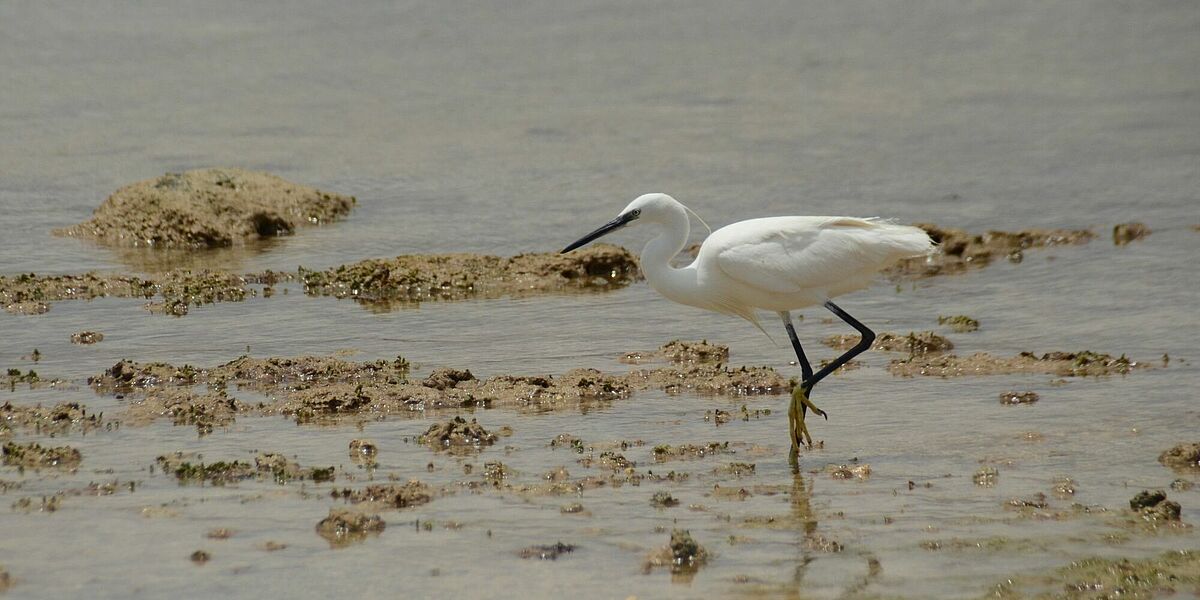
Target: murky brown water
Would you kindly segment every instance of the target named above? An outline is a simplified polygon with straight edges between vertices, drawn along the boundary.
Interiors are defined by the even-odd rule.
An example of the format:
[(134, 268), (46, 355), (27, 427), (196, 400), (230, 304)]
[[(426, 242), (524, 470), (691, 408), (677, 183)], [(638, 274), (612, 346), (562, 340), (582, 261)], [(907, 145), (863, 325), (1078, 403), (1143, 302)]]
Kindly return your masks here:
[[(514, 433), (475, 456), (453, 457), (413, 442), (434, 421), (419, 416), (333, 427), (299, 426), (284, 418), (244, 417), (206, 437), (166, 423), (49, 437), (17, 433), (14, 440), (77, 446), (85, 458), (74, 474), (0, 467), (0, 481), (16, 482), (0, 509), (0, 563), (12, 576), (11, 597), (318, 596), (710, 597), (715, 595), (960, 597), (981, 595), (1011, 575), (1056, 567), (1085, 556), (1146, 558), (1165, 550), (1200, 547), (1194, 532), (1154, 534), (1123, 528), (1119, 510), (1142, 488), (1164, 488), (1178, 476), (1155, 462), (1160, 451), (1196, 436), (1195, 354), (1200, 165), (1200, 9), (1186, 2), (1079, 6), (1070, 3), (810, 5), (756, 4), (525, 3), (519, 6), (206, 4), (185, 8), (45, 4), (0, 6), (0, 272), (156, 271), (182, 264), (244, 271), (325, 267), (375, 256), (458, 251), (504, 254), (554, 250), (607, 219), (639, 192), (669, 191), (715, 226), (767, 214), (875, 214), (977, 230), (1092, 226), (1100, 236), (1090, 244), (1028, 252), (1022, 264), (1001, 263), (967, 275), (877, 286), (840, 303), (879, 331), (941, 330), (961, 354), (1092, 349), (1170, 366), (1113, 378), (1055, 380), (1045, 375), (942, 379), (892, 377), (885, 352), (868, 353), (864, 366), (820, 385), (814, 398), (832, 417), (810, 427), (826, 447), (803, 455), (799, 476), (787, 466), (784, 396), (733, 399), (644, 391), (627, 400), (544, 414), (479, 409), (472, 415), (490, 429), (510, 425)], [(241, 355), (288, 356), (355, 350), (354, 361), (406, 356), (421, 374), (445, 365), (476, 373), (561, 373), (580, 366), (622, 372), (619, 356), (681, 337), (729, 344), (732, 364), (766, 364), (793, 375), (789, 348), (774, 345), (745, 323), (668, 304), (643, 284), (604, 294), (438, 303), (392, 312), (370, 312), (349, 301), (306, 297), (288, 283), (289, 294), (195, 308), (183, 319), (149, 314), (134, 299), (60, 303), (44, 316), (0, 315), (0, 368), (32, 369), (75, 387), (0, 392), (0, 403), (79, 401), (113, 418), (125, 401), (93, 394), (82, 382), (121, 359), (216, 365)], [(80, 221), (117, 186), (172, 170), (226, 164), (256, 168), (360, 198), (346, 222), (247, 249), (167, 255), (103, 249), (47, 232)], [(329, 489), (362, 486), (367, 474), (348, 460), (347, 443), (366, 436), (380, 446), (376, 480), (416, 478), (457, 492), (419, 507), (382, 513), (388, 528), (376, 538), (335, 551), (313, 529), (334, 505)], [(565, 431), (591, 444), (644, 440), (622, 452), (643, 473), (688, 472), (687, 480), (600, 487), (574, 498), (467, 489), (490, 460), (506, 463), (512, 485), (533, 484), (561, 464), (575, 477), (605, 473), (548, 442)], [(247, 481), (224, 487), (181, 486), (151, 466), (156, 456), (178, 450), (202, 452), (206, 460), (252, 460), (256, 451), (284, 452), (304, 465), (339, 465), (336, 484)], [(645, 554), (667, 542), (672, 528), (687, 528), (713, 555), (692, 579), (641, 571)], [(5, 508), (9, 504), (112, 480), (137, 483), (101, 497), (67, 495), (52, 514)], [(734, 454), (655, 464), (653, 446), (729, 441)], [(847, 331), (810, 309), (798, 330), (812, 353), (825, 357), (819, 338)], [(1112, 224), (1145, 221), (1155, 233), (1122, 248), (1107, 240)], [(1041, 492), (1058, 518), (1031, 518), (1003, 503)], [(561, 541), (578, 547), (555, 560), (521, 559), (520, 548)], [(1200, 522), (1200, 491), (1168, 491), (1190, 523)], [(836, 480), (824, 469), (856, 460), (872, 467), (867, 480)], [(956, 334), (936, 325), (938, 314), (979, 318), (979, 332)], [(1003, 406), (997, 396), (1010, 390), (1039, 392), (1035, 405)], [(1000, 470), (995, 487), (977, 486), (971, 476), (984, 465)], [(105, 334), (98, 345), (73, 345), (69, 336), (85, 329)], [(753, 476), (713, 472), (734, 461), (756, 464)], [(1051, 494), (1061, 475), (1077, 482), (1073, 500)], [(736, 417), (718, 428), (703, 416), (718, 407)], [(650, 498), (664, 490), (681, 505), (655, 509)], [(1108, 514), (1075, 514), (1070, 503), (1109, 508)], [(235, 531), (226, 541), (204, 537), (217, 526)], [(742, 403), (771, 415), (740, 420)], [(213, 557), (200, 567), (187, 558), (201, 548)], [(574, 501), (591, 514), (561, 514)], [(630, 232), (613, 240), (637, 248)]]

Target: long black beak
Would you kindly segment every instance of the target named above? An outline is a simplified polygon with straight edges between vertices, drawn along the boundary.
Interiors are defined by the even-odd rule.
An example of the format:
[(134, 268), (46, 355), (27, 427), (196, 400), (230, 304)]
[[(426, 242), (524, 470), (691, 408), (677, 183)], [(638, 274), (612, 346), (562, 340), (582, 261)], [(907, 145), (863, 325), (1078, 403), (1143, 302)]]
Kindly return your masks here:
[(625, 226), (638, 217), (637, 211), (631, 211), (621, 215), (597, 229), (564, 248), (560, 253), (567, 253)]

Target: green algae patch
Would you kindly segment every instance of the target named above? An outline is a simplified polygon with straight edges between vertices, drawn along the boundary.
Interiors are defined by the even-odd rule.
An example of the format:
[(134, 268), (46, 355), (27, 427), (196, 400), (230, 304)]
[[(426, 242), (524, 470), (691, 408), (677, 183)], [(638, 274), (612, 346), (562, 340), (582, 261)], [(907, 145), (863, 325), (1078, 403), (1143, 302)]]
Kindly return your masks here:
[(82, 460), (82, 455), (79, 450), (68, 446), (44, 447), (35, 442), (20, 444), (13, 442), (6, 442), (2, 448), (2, 459), (4, 465), (17, 467), (38, 469), (45, 468), (74, 469), (78, 467)]
[(380, 308), (436, 300), (456, 300), (479, 297), (488, 298), (623, 287), (641, 277), (636, 258), (627, 249), (605, 244), (599, 244), (569, 254), (549, 253), (531, 253), (508, 257), (472, 254), (406, 255), (388, 259), (370, 259), (325, 270), (299, 270), (298, 277), (308, 294), (352, 299)]
[(216, 486), (222, 486), (228, 483), (254, 477), (257, 473), (253, 466), (243, 461), (219, 461), (210, 463), (173, 460), (167, 456), (160, 456), (155, 460), (163, 469), (173, 475), (182, 484), (195, 484), (206, 483)]
[(963, 315), (956, 315), (954, 316), (939, 316), (937, 320), (939, 325), (944, 325), (950, 327), (955, 333), (964, 333), (977, 331), (980, 326), (979, 320)]
[(330, 223), (347, 215), (357, 202), (355, 198), (290, 182), (271, 174), (232, 168), (211, 168), (168, 174), (120, 188), (103, 202), (88, 221), (55, 231), (57, 235), (89, 239), (112, 246), (163, 248), (206, 248), (242, 245), (255, 240), (292, 234), (301, 227)]
[(204, 462), (194, 453), (175, 452), (157, 457), (155, 462), (164, 472), (174, 476), (181, 485), (194, 484), (221, 486), (231, 483), (251, 479), (270, 479), (281, 485), (296, 480), (306, 480), (320, 483), (335, 480), (335, 467), (312, 467), (306, 468), (278, 453), (258, 453), (253, 464), (242, 460)]
[(994, 587), (986, 596), (1005, 600), (1028, 597), (1072, 599), (1115, 598), (1143, 599), (1173, 597), (1179, 594), (1192, 595), (1200, 593), (1200, 552), (1189, 550), (1166, 552), (1154, 558), (1140, 559), (1121, 558), (1117, 559), (1091, 558), (1076, 561), (1065, 567), (1040, 575), (1017, 575)]

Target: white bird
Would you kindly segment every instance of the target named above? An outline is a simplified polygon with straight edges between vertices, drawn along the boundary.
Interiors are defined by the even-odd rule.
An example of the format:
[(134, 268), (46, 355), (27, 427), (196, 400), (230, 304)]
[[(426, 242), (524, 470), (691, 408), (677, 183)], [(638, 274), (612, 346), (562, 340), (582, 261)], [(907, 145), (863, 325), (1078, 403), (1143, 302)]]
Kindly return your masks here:
[[(635, 224), (649, 226), (652, 237), (641, 252), (641, 268), (651, 288), (675, 302), (746, 319), (762, 330), (757, 310), (775, 311), (784, 323), (803, 373), (803, 382), (794, 388), (788, 417), (793, 458), (806, 437), (812, 442), (803, 418), (808, 409), (829, 418), (808, 399), (813, 385), (871, 346), (876, 334), (833, 303), (831, 298), (867, 287), (880, 270), (901, 259), (924, 255), (934, 250), (933, 242), (924, 230), (872, 218), (801, 216), (757, 218), (734, 223), (712, 232), (702, 245), (695, 260), (683, 268), (672, 267), (670, 260), (682, 250), (690, 233), (688, 208), (667, 194), (653, 193), (639, 196), (614, 219), (561, 250), (564, 254), (618, 229)], [(790, 311), (820, 304), (862, 333), (862, 339), (852, 348), (814, 374), (795, 332)]]

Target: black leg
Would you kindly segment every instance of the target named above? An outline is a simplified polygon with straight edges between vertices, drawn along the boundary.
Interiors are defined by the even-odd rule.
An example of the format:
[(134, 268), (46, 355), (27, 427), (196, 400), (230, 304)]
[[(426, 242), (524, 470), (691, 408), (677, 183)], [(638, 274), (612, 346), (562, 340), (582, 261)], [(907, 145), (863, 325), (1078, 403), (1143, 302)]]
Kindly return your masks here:
[(789, 318), (785, 323), (786, 329), (791, 342), (802, 370), (803, 381), (806, 381), (812, 378), (814, 373), (799, 341), (794, 327)]
[[(814, 374), (812, 367), (805, 354), (796, 332), (789, 312), (781, 312), (780, 317), (784, 321), (785, 327), (801, 368), (802, 372), (802, 377), (801, 386), (807, 398), (812, 388), (805, 383), (813, 378)], [(807, 413), (807, 405), (801, 403), (800, 408), (802, 419)]]
[(845, 364), (858, 355), (870, 349), (876, 337), (874, 332), (851, 316), (831, 301), (827, 301), (824, 306), (833, 313), (859, 331), (862, 337), (859, 343), (817, 372), (811, 378), (807, 378), (804, 383), (808, 392), (818, 382)]

